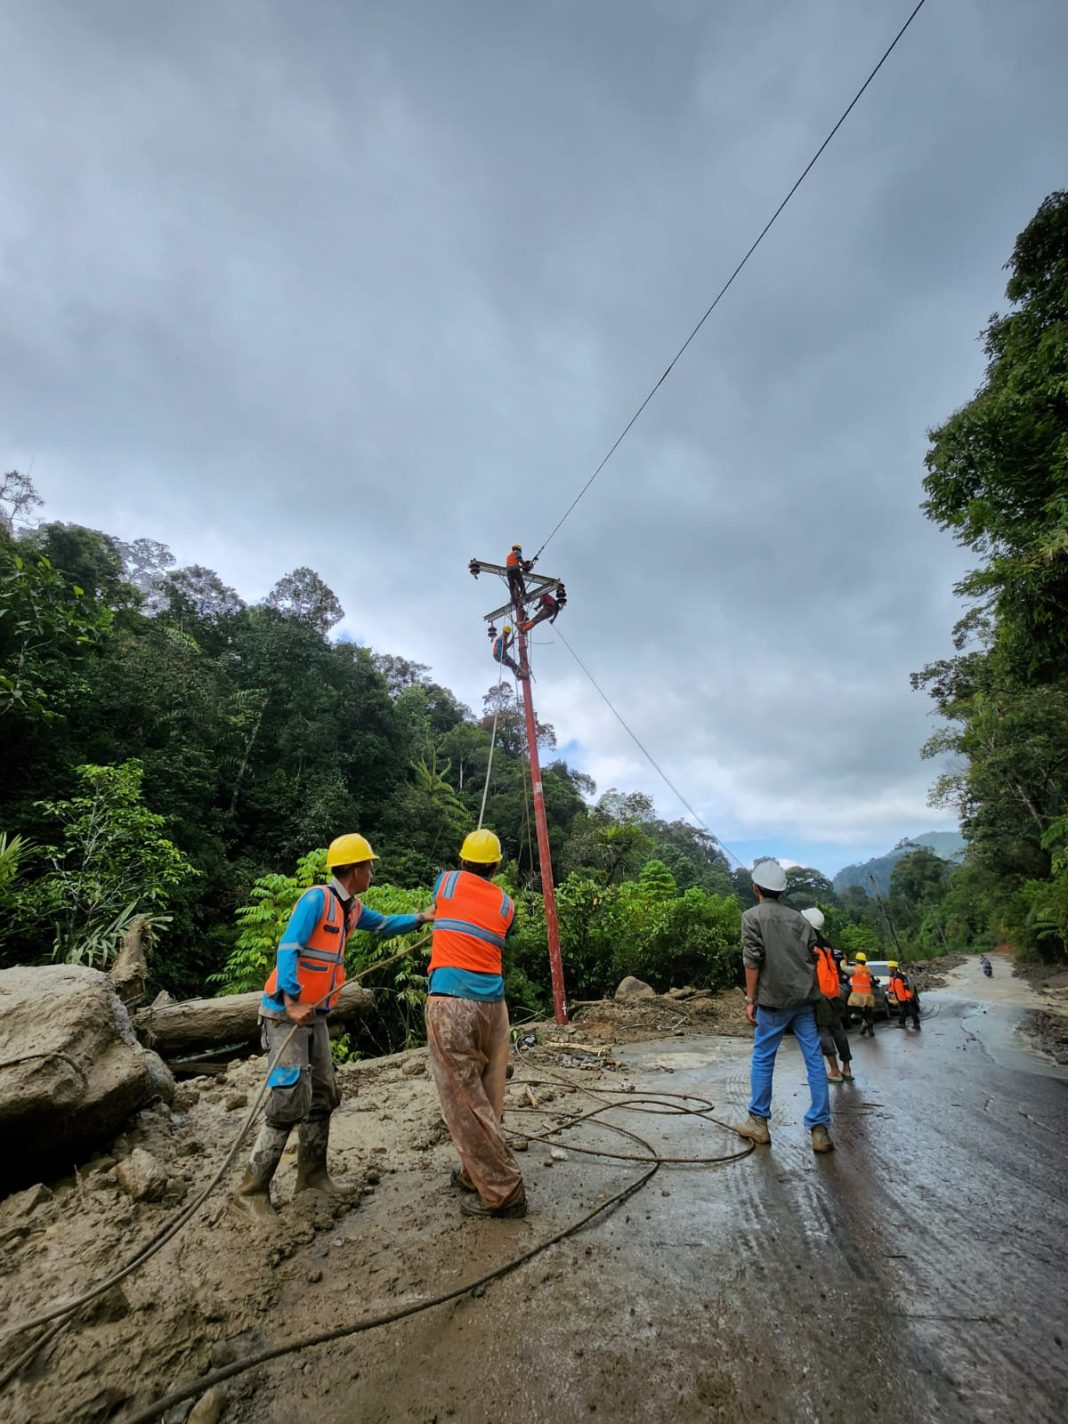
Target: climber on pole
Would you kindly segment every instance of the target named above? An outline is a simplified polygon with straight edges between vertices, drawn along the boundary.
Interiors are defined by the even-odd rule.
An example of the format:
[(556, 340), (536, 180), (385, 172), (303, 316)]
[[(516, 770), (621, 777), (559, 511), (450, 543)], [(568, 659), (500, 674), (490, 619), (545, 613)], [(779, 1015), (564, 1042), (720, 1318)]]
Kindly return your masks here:
[(528, 633), (538, 624), (547, 621), (553, 624), (559, 612), (566, 602), (566, 593), (562, 585), (558, 585), (555, 590), (547, 590), (542, 593), (538, 601), (538, 612), (533, 616), (520, 624), (520, 630), (524, 633)]
[(505, 624), (501, 633), (497, 634), (495, 629), (491, 626), (488, 631), (492, 642), (492, 654), (495, 661), (510, 668), (516, 676), (521, 678), (526, 676), (525, 672), (515, 660), (510, 656), (509, 651), (513, 644), (514, 636), (511, 625)]
[(527, 596), (524, 575), (533, 568), (532, 562), (523, 559), (522, 546), (514, 543), (506, 559), (507, 578), (510, 595), (519, 615), (522, 616), (523, 606)]

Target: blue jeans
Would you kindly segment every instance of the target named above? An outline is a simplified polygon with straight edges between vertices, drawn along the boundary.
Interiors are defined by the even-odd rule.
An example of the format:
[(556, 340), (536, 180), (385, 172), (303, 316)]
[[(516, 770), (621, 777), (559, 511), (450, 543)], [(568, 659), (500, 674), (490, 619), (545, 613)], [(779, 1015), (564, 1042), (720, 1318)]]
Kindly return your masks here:
[(831, 1125), (829, 1092), (813, 1004), (805, 1004), (794, 1008), (780, 1009), (756, 1008), (757, 1019), (751, 1063), (751, 1089), (750, 1114), (765, 1119), (771, 1117), (772, 1081), (776, 1054), (786, 1029), (791, 1027), (805, 1062), (812, 1103), (804, 1119), (806, 1128)]

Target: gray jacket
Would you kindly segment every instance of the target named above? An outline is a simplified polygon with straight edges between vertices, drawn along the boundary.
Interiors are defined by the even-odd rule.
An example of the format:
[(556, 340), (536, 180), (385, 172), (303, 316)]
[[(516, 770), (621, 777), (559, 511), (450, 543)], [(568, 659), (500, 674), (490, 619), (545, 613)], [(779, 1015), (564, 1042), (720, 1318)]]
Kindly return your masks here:
[(770, 898), (743, 912), (741, 925), (743, 960), (746, 967), (759, 970), (757, 1005), (771, 1008), (795, 1008), (807, 1002), (817, 1002), (821, 996), (817, 979), (815, 945), (818, 936), (802, 914)]

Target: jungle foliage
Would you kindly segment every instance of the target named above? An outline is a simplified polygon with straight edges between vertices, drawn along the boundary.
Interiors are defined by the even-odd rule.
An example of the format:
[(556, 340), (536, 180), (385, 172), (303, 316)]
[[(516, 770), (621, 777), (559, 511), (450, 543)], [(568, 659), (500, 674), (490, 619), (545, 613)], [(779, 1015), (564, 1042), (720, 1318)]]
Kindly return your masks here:
[(949, 769), (936, 781), (932, 799), (957, 810), (968, 845), (961, 871), (953, 875), (940, 922), (949, 938), (967, 935), (976, 947), (1007, 940), (1024, 953), (1061, 958), (1068, 948), (1068, 376), (1068, 192), (1053, 193), (1018, 238), (1008, 265), (1008, 313), (993, 315), (983, 335), (988, 367), (978, 393), (930, 435), (924, 512), (976, 556), (977, 563), (956, 588), (968, 606), (954, 631), (954, 655), (926, 666), (912, 681), (930, 695), (945, 724), (926, 745), (925, 755), (950, 754)]

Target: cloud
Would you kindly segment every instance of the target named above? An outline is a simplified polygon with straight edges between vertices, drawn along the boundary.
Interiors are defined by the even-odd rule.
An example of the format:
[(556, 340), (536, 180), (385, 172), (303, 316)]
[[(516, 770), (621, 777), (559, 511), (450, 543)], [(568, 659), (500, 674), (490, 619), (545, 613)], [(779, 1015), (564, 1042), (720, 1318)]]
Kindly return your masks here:
[[(496, 595), (466, 577), (466, 560), (545, 539), (886, 44), (897, 16), (815, 0), (765, 11), (692, 4), (405, 5), (324, 3), (310, 12), (273, 0), (142, 8), (99, 0), (62, 8), (15, 0), (0, 15), (6, 70), (0, 170), (0, 430), (6, 467), (30, 464), (53, 516), (170, 542), (181, 561), (207, 563), (251, 599), (296, 565), (316, 567), (348, 610), (339, 634), (427, 663), (473, 707), (493, 676), (479, 619)], [(540, 566), (567, 579), (566, 636), (684, 795), (726, 840), (768, 837), (796, 859), (877, 850), (945, 819), (924, 804), (930, 767), (917, 758), (931, 723), (907, 673), (947, 651), (956, 609), (949, 590), (967, 561), (919, 512), (926, 430), (968, 397), (983, 373), (976, 332), (1002, 297), (1002, 262), (1039, 200), (1063, 181), (1063, 5), (1032, 5), (1025, 27), (1007, 6), (927, 7), (739, 280), (547, 550)], [(601, 785), (642, 786), (672, 815), (669, 795), (559, 643), (537, 648), (539, 707)]]

